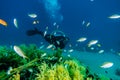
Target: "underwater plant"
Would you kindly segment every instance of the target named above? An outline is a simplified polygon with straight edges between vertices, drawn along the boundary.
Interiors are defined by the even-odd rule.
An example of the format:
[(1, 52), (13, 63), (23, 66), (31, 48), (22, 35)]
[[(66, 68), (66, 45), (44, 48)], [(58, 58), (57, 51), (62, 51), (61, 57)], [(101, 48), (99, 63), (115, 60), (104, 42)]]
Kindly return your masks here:
[(16, 52), (12, 49), (5, 46), (0, 46), (0, 80), (110, 80), (110, 79), (104, 76), (95, 75), (95, 72), (93, 75), (90, 70), (91, 69), (89, 69), (78, 61), (78, 60), (70, 58), (64, 58), (62, 55), (62, 50), (60, 49), (56, 49), (58, 50), (53, 51), (53, 53), (38, 49), (36, 45), (32, 44), (27, 46), (23, 44), (19, 46), (18, 47), (25, 52), (25, 55), (29, 58), (23, 58), (16, 54)]

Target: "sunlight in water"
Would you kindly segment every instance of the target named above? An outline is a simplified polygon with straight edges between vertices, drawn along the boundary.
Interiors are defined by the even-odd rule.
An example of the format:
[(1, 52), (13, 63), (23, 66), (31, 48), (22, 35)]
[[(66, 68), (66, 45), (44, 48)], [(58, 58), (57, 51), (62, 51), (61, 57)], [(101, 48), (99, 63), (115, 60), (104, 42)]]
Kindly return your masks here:
[(63, 19), (63, 17), (61, 13), (60, 12), (61, 7), (58, 1), (59, 0), (43, 0), (43, 3), (45, 7), (46, 11), (50, 17), (50, 19), (54, 20), (52, 21), (61, 22)]

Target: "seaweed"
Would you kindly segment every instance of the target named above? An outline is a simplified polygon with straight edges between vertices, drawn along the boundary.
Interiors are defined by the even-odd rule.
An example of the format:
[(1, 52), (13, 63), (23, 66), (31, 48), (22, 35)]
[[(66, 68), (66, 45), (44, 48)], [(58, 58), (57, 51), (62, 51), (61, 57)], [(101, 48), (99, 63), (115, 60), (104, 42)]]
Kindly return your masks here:
[[(66, 58), (66, 60), (62, 55), (62, 50), (60, 49), (56, 49), (56, 50), (52, 52), (48, 52), (44, 50), (40, 50), (36, 45), (32, 44), (25, 46), (27, 45), (23, 44), (19, 46), (25, 53), (25, 55), (29, 58), (25, 58), (25, 59), (16, 54), (14, 50), (5, 46), (0, 46), (0, 79), (3, 80), (110, 80), (110, 79), (104, 76), (99, 76), (94, 73), (94, 74), (91, 73), (89, 68), (83, 65), (78, 60), (70, 58), (71, 59)], [(13, 69), (8, 69), (11, 68)]]

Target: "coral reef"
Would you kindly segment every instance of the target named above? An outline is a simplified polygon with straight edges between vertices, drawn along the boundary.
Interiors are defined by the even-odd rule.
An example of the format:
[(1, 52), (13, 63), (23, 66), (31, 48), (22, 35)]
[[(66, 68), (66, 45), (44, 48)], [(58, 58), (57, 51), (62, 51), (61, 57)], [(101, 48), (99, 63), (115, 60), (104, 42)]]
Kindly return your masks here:
[(99, 76), (94, 73), (90, 72), (90, 69), (87, 67), (82, 65), (78, 60), (69, 58), (65, 59), (61, 54), (62, 54), (62, 50), (60, 49), (56, 49), (58, 50), (53, 51), (53, 53), (49, 53), (44, 50), (40, 50), (36, 45), (32, 44), (27, 46), (23, 44), (23, 45), (18, 46), (24, 51), (25, 55), (29, 58), (23, 58), (16, 54), (16, 52), (12, 49), (5, 46), (0, 46), (0, 79), (3, 80), (110, 80), (110, 79), (104, 76)]

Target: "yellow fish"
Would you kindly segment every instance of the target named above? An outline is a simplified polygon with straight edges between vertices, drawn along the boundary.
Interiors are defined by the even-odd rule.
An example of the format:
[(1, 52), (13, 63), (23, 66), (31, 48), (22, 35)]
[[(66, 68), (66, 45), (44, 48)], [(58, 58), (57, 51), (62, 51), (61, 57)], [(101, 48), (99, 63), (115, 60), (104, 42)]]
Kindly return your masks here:
[(7, 27), (7, 22), (1, 19), (0, 20), (0, 24), (1, 24), (6, 27)]

